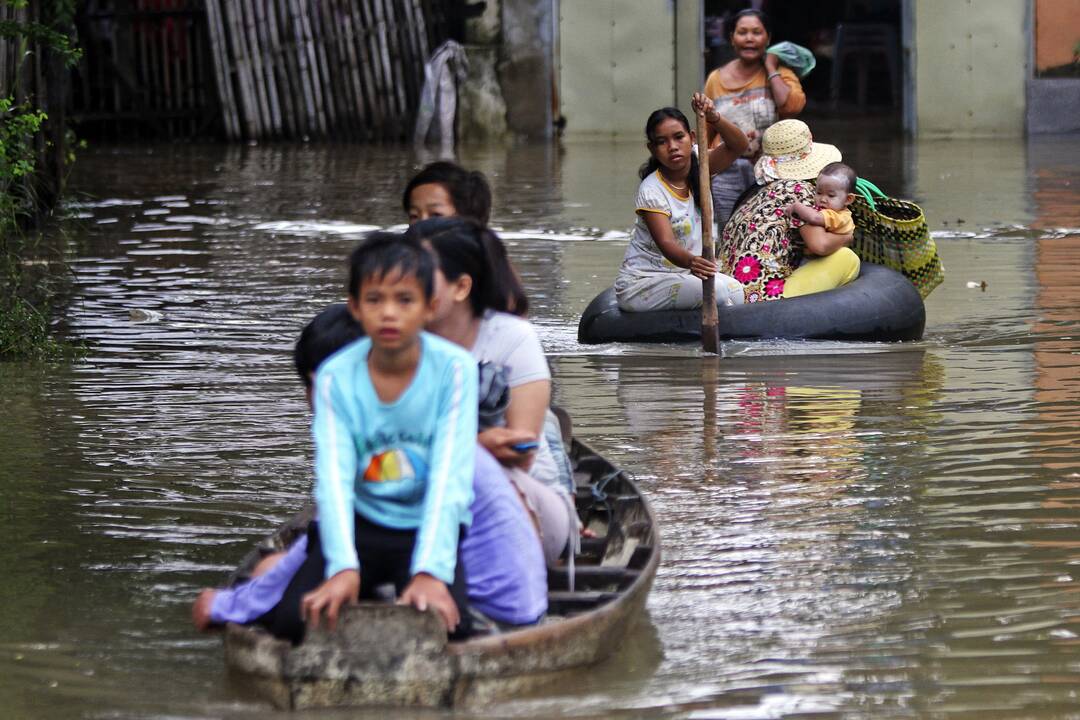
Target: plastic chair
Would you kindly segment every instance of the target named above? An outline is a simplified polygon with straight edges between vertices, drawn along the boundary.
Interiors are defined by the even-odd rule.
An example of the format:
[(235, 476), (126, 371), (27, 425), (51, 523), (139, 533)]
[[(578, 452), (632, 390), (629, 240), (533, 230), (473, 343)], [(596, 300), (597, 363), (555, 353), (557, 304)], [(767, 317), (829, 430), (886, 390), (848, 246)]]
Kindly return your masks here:
[(867, 60), (872, 56), (884, 56), (889, 75), (891, 105), (896, 106), (899, 100), (900, 75), (899, 70), (899, 51), (896, 30), (892, 25), (873, 23), (842, 23), (837, 25), (831, 81), (831, 100), (834, 106), (838, 103), (844, 74), (844, 66), (849, 57), (856, 56), (861, 59), (856, 68), (857, 89), (856, 93), (857, 103), (860, 108), (866, 107), (869, 70)]

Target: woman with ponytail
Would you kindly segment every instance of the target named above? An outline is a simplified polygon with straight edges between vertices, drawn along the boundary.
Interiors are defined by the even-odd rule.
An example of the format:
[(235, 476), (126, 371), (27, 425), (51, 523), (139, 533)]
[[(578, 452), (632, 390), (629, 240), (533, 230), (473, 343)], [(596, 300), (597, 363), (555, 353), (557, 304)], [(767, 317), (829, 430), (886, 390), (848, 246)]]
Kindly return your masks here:
[(481, 430), (477, 441), (510, 472), (510, 478), (524, 497), (540, 531), (546, 561), (556, 562), (578, 531), (574, 505), (567, 486), (562, 485), (558, 456), (563, 454), (562, 446), (553, 448), (545, 427), (551, 395), (551, 374), (536, 331), (523, 316), (527, 305), (526, 296), (507, 258), (503, 244), (493, 232), (468, 217), (448, 217), (421, 221), (412, 225), (406, 233), (430, 248), (436, 258), (435, 285), (435, 312), (425, 329), (469, 350), (475, 359), (503, 369), (510, 396), (504, 424)]
[[(649, 117), (645, 128), (650, 157), (639, 173), (641, 180), (637, 194), (635, 227), (614, 287), (620, 310), (634, 312), (701, 307), (703, 278), (716, 276), (718, 304), (740, 304), (743, 297), (741, 285), (731, 277), (718, 273), (716, 264), (701, 257), (702, 237), (698, 159), (693, 149), (696, 138), (685, 115), (676, 108), (667, 107), (654, 111)], [(713, 174), (727, 169), (748, 148), (748, 139), (740, 129), (718, 113), (704, 93), (694, 93), (692, 104), (695, 113), (702, 114), (722, 141), (709, 152), (709, 167)]]
[[(406, 234), (416, 237), (433, 251), (436, 259), (435, 288), (436, 310), (426, 329), (471, 351), (477, 360), (489, 362), (506, 370), (511, 395), (505, 426), (493, 428), (481, 433), (480, 442), (503, 464), (530, 470), (546, 481), (552, 481), (556, 469), (542, 432), (551, 394), (550, 371), (535, 329), (522, 316), (527, 306), (526, 296), (506, 257), (501, 240), (490, 230), (467, 217), (450, 217), (422, 221), (411, 226)], [(533, 442), (536, 447), (524, 452), (513, 448)], [(543, 467), (533, 469), (534, 462)]]

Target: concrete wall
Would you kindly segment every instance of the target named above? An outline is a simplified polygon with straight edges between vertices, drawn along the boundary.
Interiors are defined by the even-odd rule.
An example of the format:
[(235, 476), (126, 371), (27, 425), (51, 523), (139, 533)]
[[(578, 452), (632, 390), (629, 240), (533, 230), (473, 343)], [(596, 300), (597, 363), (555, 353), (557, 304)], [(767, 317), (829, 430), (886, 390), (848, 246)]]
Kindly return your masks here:
[(553, 132), (552, 106), (554, 41), (554, 9), (552, 0), (502, 0), (502, 49), (498, 70), (499, 81), (506, 107), (507, 128), (514, 134), (531, 138), (549, 138)]
[(916, 130), (920, 136), (951, 135), (1023, 135), (1025, 122), (1025, 84), (1029, 76), (1030, 0), (911, 0), (914, 4), (916, 115)]
[(498, 75), (498, 47), (494, 44), (471, 44), (466, 46), (468, 69), (466, 80), (458, 87), (457, 138), (464, 142), (485, 142), (501, 140), (508, 134), (507, 109)]
[(651, 111), (666, 105), (675, 105), (690, 115), (690, 95), (703, 87), (703, 0), (559, 0), (559, 30), (558, 49), (560, 109), (566, 120), (565, 132), (569, 137), (602, 135), (636, 139), (642, 137), (644, 122)]
[(675, 0), (675, 62), (676, 66), (675, 89), (675, 104), (691, 119), (692, 113), (690, 99), (693, 93), (703, 89), (705, 73), (704, 62), (704, 3), (700, 0)]
[(675, 102), (675, 14), (672, 0), (560, 0), (559, 49), (561, 112), (566, 119), (566, 135), (598, 134), (620, 137), (641, 137), (646, 117), (655, 109)]

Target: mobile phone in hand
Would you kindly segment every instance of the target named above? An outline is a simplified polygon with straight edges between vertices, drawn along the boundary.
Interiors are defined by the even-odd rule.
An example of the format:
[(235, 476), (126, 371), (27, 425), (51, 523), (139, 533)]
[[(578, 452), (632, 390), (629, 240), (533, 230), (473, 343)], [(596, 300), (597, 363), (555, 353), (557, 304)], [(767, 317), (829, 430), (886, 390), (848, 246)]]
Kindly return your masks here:
[(510, 446), (513, 451), (522, 454), (538, 449), (538, 441), (527, 441), (519, 443)]

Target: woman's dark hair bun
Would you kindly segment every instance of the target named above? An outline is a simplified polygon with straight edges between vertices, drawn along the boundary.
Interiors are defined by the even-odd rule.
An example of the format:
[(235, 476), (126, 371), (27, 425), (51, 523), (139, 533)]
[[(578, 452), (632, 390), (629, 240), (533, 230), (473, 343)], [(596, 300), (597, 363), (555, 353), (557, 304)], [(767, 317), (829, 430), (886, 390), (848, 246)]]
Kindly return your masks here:
[(764, 27), (767, 34), (771, 37), (772, 33), (772, 27), (771, 22), (768, 16), (764, 11), (751, 8), (746, 8), (735, 14), (731, 19), (730, 30), (728, 34), (730, 38), (733, 36), (739, 20), (745, 17), (754, 17), (758, 19)]

